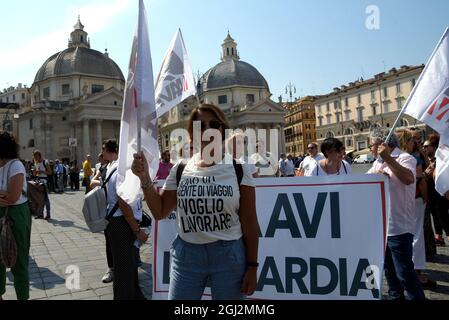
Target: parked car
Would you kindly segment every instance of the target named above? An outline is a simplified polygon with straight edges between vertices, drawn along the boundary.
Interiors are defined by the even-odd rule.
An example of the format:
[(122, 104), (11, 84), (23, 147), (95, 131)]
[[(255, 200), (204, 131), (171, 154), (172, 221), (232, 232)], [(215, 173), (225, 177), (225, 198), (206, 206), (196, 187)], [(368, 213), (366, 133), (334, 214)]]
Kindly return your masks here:
[(355, 158), (353, 162), (355, 164), (365, 164), (374, 162), (374, 157), (370, 154), (363, 154), (365, 155), (360, 155)]

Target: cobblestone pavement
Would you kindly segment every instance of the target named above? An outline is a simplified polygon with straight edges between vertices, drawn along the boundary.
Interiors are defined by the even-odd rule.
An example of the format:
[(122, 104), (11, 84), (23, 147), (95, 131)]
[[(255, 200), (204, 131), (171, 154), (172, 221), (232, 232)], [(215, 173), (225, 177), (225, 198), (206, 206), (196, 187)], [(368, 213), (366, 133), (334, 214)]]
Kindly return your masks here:
[[(30, 260), (31, 300), (112, 300), (112, 284), (102, 284), (101, 279), (107, 268), (104, 234), (92, 234), (86, 227), (81, 211), (84, 192), (67, 192), (62, 195), (51, 194), (52, 214), (53, 219), (49, 222), (42, 220), (33, 220)], [(426, 298), (433, 300), (449, 300), (449, 244), (445, 247), (437, 247), (438, 253), (428, 265), (427, 275), (438, 282), (438, 287), (431, 291), (426, 289)], [(150, 299), (152, 287), (151, 266), (151, 244), (145, 244), (141, 250), (141, 257), (144, 265), (139, 270), (139, 277), (142, 290), (146, 297)], [(80, 289), (71, 291), (66, 288), (66, 271), (68, 266), (77, 266), (80, 270)], [(12, 282), (12, 274), (8, 271), (7, 278), (7, 288), (4, 300), (15, 300), (16, 298)], [(384, 285), (384, 294), (388, 286)]]

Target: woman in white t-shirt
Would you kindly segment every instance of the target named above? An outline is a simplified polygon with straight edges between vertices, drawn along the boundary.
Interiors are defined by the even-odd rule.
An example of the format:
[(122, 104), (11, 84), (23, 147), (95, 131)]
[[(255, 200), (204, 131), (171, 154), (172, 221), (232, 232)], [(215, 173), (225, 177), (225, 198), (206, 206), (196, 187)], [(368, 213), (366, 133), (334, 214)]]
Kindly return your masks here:
[(329, 138), (324, 140), (321, 146), (321, 151), (325, 158), (314, 163), (310, 167), (310, 168), (305, 175), (308, 176), (322, 176), (343, 175), (347, 175), (352, 173), (352, 169), (349, 163), (343, 160), (343, 143), (339, 140), (335, 138)]
[[(7, 215), (13, 222), (12, 230), (17, 246), (17, 260), (15, 265), (11, 270), (14, 277), (14, 285), (18, 300), (29, 300), (29, 284), (28, 261), (30, 245), (31, 227), (31, 215), (25, 194), (27, 189), (26, 178), (26, 171), (24, 166), (18, 158), (18, 154), (19, 146), (12, 135), (4, 131), (0, 131), (0, 219)], [(4, 266), (0, 264), (0, 300), (2, 300), (2, 295), (5, 294), (6, 270)]]
[[(223, 112), (214, 105), (203, 104), (193, 110), (189, 123), (189, 133), (191, 138), (201, 136), (208, 141), (207, 136), (214, 135), (214, 142), (201, 141), (201, 151), (188, 160), (183, 171), (180, 163), (174, 166), (160, 196), (155, 190), (148, 173), (148, 164), (143, 154), (136, 155), (132, 170), (141, 180), (147, 203), (155, 219), (159, 220), (167, 218), (177, 207), (177, 226), (178, 236), (172, 245), (171, 252), (172, 257), (169, 296), (169, 300), (200, 300), (209, 280), (213, 300), (238, 300), (254, 293), (257, 284), (258, 232), (258, 224), (255, 203), (255, 188), (251, 171), (246, 166), (236, 163), (230, 155), (219, 156), (213, 153), (214, 160), (209, 159), (210, 145), (217, 143), (223, 151), (225, 138), (224, 134), (229, 125)], [(201, 122), (201, 133), (193, 131)], [(242, 180), (239, 186), (239, 176)]]

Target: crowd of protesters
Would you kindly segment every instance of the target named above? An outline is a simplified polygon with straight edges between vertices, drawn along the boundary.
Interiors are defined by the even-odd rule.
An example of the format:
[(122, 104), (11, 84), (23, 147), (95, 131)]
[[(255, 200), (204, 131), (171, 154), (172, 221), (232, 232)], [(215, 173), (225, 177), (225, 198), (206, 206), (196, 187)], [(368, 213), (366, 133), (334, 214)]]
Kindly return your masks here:
[[(195, 211), (220, 214), (210, 202), (195, 197), (185, 190), (193, 184), (206, 186), (210, 184), (232, 187), (232, 196), (221, 198), (227, 215), (225, 228), (215, 223), (212, 229), (185, 230), (177, 224), (178, 235), (171, 248), (169, 300), (200, 299), (206, 286), (211, 285), (212, 299), (242, 299), (253, 294), (256, 289), (258, 262), (258, 222), (256, 208), (255, 177), (288, 177), (301, 176), (310, 177), (347, 175), (352, 174), (351, 160), (347, 155), (343, 143), (335, 138), (327, 138), (319, 145), (313, 142), (307, 146), (308, 156), (296, 158), (283, 153), (278, 161), (261, 140), (257, 141), (255, 154), (246, 157), (237, 146), (247, 145), (244, 135), (236, 134), (226, 138), (225, 132), (230, 126), (223, 112), (215, 105), (203, 104), (194, 109), (189, 120), (189, 136), (193, 136), (194, 122), (201, 121), (201, 132), (211, 129), (220, 130), (227, 152), (212, 161), (205, 159), (203, 152), (210, 142), (202, 142), (196, 153), (192, 152), (192, 146), (183, 147), (180, 153), (175, 155), (169, 150), (162, 153), (156, 180), (166, 180), (162, 190), (157, 190), (149, 174), (148, 161), (143, 153), (135, 154), (132, 171), (140, 179), (143, 196), (130, 206), (116, 192), (119, 146), (116, 140), (106, 140), (95, 165), (90, 155), (86, 155), (81, 169), (76, 161), (46, 160), (40, 150), (33, 151), (33, 161), (19, 161), (18, 146), (12, 134), (0, 131), (0, 177), (5, 176), (0, 187), (0, 219), (8, 211), (14, 219), (14, 232), (18, 247), (18, 262), (12, 270), (17, 297), (24, 300), (29, 298), (28, 259), (30, 243), (31, 217), (25, 194), (27, 181), (36, 180), (45, 185), (45, 214), (37, 218), (51, 219), (51, 207), (48, 193), (62, 193), (68, 188), (79, 192), (81, 180), (86, 193), (98, 186), (104, 185), (107, 191), (107, 214), (111, 217), (105, 233), (108, 269), (102, 280), (106, 283), (113, 282), (114, 300), (140, 300), (145, 299), (140, 289), (137, 270), (141, 262), (136, 241), (147, 242), (149, 236), (141, 226), (144, 217), (143, 202), (147, 204), (155, 220), (165, 219), (176, 210), (178, 221), (189, 218), (193, 207), (181, 205), (187, 201), (194, 202)], [(382, 174), (388, 177), (390, 192), (390, 209), (385, 260), (385, 274), (391, 299), (425, 299), (423, 289), (435, 287), (437, 283), (425, 275), (426, 263), (436, 252), (436, 247), (445, 245), (443, 234), (449, 235), (449, 200), (435, 191), (435, 153), (439, 144), (439, 137), (434, 134), (423, 140), (423, 132), (416, 129), (399, 130), (386, 142), (388, 131), (378, 128), (370, 132), (370, 150), (375, 160), (368, 174)], [(0, 267), (0, 300), (5, 291), (5, 268)], [(182, 159), (173, 164), (173, 157)]]

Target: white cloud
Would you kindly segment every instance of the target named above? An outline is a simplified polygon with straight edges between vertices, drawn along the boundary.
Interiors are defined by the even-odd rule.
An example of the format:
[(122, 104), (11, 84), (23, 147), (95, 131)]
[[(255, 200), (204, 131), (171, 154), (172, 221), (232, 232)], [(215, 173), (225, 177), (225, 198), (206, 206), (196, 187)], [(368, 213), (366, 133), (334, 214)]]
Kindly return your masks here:
[(68, 34), (72, 30), (79, 12), (83, 24), (88, 27), (88, 32), (92, 34), (100, 32), (114, 24), (116, 18), (126, 9), (131, 5), (132, 0), (101, 0), (97, 1), (92, 1), (87, 5), (80, 7), (70, 6), (66, 8), (65, 18), (65, 22), (59, 30), (36, 36), (29, 40), (24, 44), (20, 44), (15, 48), (10, 46), (9, 50), (0, 51), (0, 69), (4, 71), (11, 70), (19, 67), (23, 68), (36, 63), (41, 63), (51, 55), (61, 50), (67, 46)]

